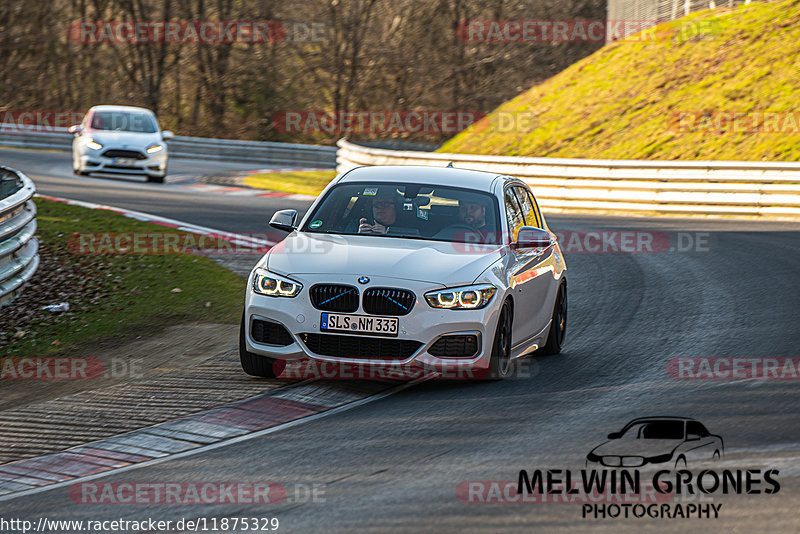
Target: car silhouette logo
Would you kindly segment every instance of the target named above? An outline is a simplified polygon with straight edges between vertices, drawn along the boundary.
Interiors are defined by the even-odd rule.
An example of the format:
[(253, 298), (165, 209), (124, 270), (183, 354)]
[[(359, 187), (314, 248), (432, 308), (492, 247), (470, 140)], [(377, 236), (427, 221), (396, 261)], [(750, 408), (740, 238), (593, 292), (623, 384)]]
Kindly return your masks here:
[(608, 441), (596, 446), (587, 456), (587, 467), (592, 464), (621, 468), (638, 467), (650, 464), (669, 464), (679, 468), (686, 468), (688, 462), (718, 460), (725, 453), (721, 436), (711, 434), (702, 423), (694, 419), (683, 417), (659, 417), (634, 418), (619, 431), (608, 434)]
[(362, 276), (358, 278), (358, 283), (363, 284), (367, 284), (370, 280), (369, 278), (365, 276)]

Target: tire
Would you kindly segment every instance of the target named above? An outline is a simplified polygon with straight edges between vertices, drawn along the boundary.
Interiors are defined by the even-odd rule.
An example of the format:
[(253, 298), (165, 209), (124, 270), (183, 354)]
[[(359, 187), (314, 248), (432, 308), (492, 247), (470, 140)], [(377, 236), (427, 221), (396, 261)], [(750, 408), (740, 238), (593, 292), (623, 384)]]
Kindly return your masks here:
[(146, 177), (147, 182), (152, 183), (156, 183), (163, 184), (165, 180), (166, 174), (159, 176), (155, 176), (147, 175), (147, 179)]
[[(244, 313), (240, 324), (239, 347), (240, 362), (243, 370), (248, 375), (265, 378), (274, 378), (283, 371), (283, 365), (276, 366), (276, 360), (275, 359), (251, 353), (247, 349), (245, 341), (245, 336)], [(276, 367), (280, 367), (279, 371)]]
[(513, 318), (513, 310), (510, 302), (506, 300), (501, 308), (493, 343), (489, 369), (489, 379), (494, 380), (500, 380), (508, 376), (511, 366), (511, 333)]
[(80, 170), (80, 166), (76, 166), (73, 158), (73, 174), (77, 175), (78, 176), (88, 176), (90, 172)]
[(547, 340), (545, 345), (533, 353), (536, 356), (556, 355), (561, 352), (565, 338), (567, 323), (567, 293), (566, 284), (562, 283), (559, 287), (557, 295)]

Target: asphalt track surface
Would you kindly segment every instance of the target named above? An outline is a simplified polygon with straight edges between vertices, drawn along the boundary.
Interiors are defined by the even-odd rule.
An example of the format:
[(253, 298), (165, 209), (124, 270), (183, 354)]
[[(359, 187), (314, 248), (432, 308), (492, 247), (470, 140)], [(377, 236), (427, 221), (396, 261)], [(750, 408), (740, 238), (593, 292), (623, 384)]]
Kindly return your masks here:
[[(244, 517), (279, 518), (279, 532), (415, 532), (620, 531), (795, 532), (800, 530), (797, 507), (800, 484), (800, 380), (676, 380), (667, 375), (667, 361), (677, 357), (767, 358), (800, 356), (800, 226), (796, 223), (605, 217), (553, 215), (547, 218), (553, 230), (629, 230), (666, 233), (675, 247), (679, 233), (708, 240), (699, 250), (650, 253), (566, 253), (569, 275), (569, 324), (563, 354), (531, 360), (513, 377), (501, 382), (429, 381), (360, 407), (221, 448), (109, 476), (95, 482), (279, 482), (288, 488), (287, 500), (270, 505), (74, 504), (64, 486), (0, 504), (2, 517), (66, 519), (160, 519)], [(458, 485), (471, 481), (516, 481), (520, 469), (583, 469), (587, 452), (631, 419), (652, 415), (692, 416), (725, 439), (725, 457), (712, 469), (778, 468), (780, 490), (773, 494), (676, 496), (671, 503), (723, 504), (717, 519), (583, 519), (581, 504), (500, 502), (494, 503), (467, 502)], [(0, 162), (26, 171), (43, 194), (115, 205), (230, 231), (260, 231), (275, 208), (307, 206), (275, 199), (226, 196), (180, 190), (175, 181), (164, 186), (136, 183), (137, 178), (73, 178), (67, 153), (2, 150)], [(175, 159), (170, 165), (179, 182), (213, 169), (249, 167)], [(319, 483), (318, 499), (304, 500), (305, 488)]]

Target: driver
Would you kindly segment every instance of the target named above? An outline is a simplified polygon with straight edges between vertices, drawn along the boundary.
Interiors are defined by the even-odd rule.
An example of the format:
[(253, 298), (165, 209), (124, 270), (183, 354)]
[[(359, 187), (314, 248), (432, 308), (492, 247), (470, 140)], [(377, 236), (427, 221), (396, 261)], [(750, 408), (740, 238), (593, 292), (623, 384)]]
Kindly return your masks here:
[(365, 218), (361, 218), (359, 222), (358, 233), (369, 233), (386, 234), (390, 226), (396, 223), (397, 217), (397, 207), (395, 201), (395, 193), (389, 188), (380, 188), (376, 196), (372, 201), (372, 224)]

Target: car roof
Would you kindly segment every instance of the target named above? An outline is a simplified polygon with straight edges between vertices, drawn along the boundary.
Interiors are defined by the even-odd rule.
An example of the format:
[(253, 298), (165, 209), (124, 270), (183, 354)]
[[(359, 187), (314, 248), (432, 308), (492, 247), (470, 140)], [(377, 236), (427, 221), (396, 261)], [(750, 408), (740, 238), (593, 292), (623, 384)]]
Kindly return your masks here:
[(393, 166), (379, 166), (359, 167), (351, 170), (343, 175), (337, 183), (346, 183), (367, 181), (372, 182), (401, 183), (415, 183), (458, 187), (490, 192), (493, 183), (499, 175), (495, 173), (471, 170), (444, 167), (391, 165)]
[(97, 106), (93, 106), (89, 111), (116, 111), (139, 112), (144, 112), (153, 114), (152, 110), (146, 108), (133, 106), (113, 105), (99, 105)]
[(641, 422), (663, 420), (688, 421), (697, 421), (693, 418), (673, 416), (654, 416), (652, 417), (644, 417), (635, 419), (629, 422), (628, 425), (635, 423)]

